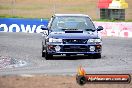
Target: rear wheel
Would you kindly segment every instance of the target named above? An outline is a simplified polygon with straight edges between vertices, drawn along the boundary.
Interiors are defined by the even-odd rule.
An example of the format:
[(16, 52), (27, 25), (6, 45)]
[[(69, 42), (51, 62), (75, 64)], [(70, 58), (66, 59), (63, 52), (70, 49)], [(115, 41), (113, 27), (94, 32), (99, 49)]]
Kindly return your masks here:
[(53, 57), (53, 55), (52, 54), (48, 54), (46, 51), (45, 55), (45, 59), (48, 60), (52, 59)]

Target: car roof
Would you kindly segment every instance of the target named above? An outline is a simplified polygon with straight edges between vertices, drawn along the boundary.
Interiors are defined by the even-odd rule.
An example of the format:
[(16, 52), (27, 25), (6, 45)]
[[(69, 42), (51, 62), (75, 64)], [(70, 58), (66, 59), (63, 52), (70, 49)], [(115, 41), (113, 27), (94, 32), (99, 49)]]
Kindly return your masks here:
[(88, 15), (82, 14), (56, 14), (53, 16), (79, 16), (86, 17), (90, 17)]

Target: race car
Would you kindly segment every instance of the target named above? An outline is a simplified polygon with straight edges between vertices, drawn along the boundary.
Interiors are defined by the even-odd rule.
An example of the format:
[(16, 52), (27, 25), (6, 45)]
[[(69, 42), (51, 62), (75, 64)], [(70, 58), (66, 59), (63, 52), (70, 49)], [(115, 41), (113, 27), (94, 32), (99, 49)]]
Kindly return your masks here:
[(56, 14), (54, 15), (53, 15), (49, 22), (47, 27), (43, 27), (40, 29), (44, 30), (42, 40), (42, 57), (44, 57), (47, 59), (52, 59), (53, 57), (53, 55), (66, 55), (66, 56), (82, 54), (85, 55), (93, 55), (97, 57), (97, 58), (101, 58), (102, 46), (102, 40), (98, 33), (98, 31), (104, 30), (102, 26), (98, 26), (98, 28), (95, 28), (95, 26), (91, 19), (88, 15), (82, 14)]

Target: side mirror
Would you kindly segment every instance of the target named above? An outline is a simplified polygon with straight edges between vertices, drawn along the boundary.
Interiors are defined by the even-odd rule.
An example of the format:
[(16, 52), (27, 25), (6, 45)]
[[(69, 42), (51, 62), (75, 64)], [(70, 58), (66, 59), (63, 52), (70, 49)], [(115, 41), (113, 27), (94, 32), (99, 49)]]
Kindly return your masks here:
[(98, 26), (97, 31), (100, 31), (104, 29), (102, 26)]
[(48, 28), (44, 26), (42, 26), (41, 29), (44, 30), (48, 30)]
[(49, 33), (48, 28), (44, 26), (43, 26), (40, 28), (44, 31), (40, 32), (47, 36)]

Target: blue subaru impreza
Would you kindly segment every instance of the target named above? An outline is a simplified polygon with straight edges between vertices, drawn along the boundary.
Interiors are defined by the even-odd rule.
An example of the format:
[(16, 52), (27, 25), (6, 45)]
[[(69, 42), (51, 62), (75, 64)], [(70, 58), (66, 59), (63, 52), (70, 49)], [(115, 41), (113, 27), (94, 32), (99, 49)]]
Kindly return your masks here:
[(92, 21), (89, 17), (88, 15), (80, 14), (55, 14), (50, 20), (47, 27), (42, 27), (43, 32), (42, 45), (42, 57), (46, 57), (44, 58), (49, 59), (53, 58), (53, 55), (66, 55), (66, 56), (82, 54), (87, 55), (93, 55), (97, 57), (95, 58), (101, 58), (102, 45), (102, 41), (100, 35), (99, 37), (98, 31), (104, 30), (102, 26), (98, 26), (98, 28), (96, 29)]

